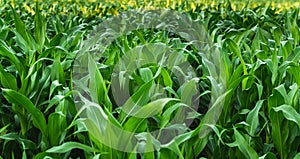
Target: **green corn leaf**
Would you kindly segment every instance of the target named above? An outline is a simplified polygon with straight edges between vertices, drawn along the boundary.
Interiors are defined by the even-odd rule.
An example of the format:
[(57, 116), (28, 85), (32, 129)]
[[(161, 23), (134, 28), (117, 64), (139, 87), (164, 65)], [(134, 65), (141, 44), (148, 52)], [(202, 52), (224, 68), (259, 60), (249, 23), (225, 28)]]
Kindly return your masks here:
[(146, 127), (145, 123), (146, 119), (155, 115), (161, 112), (164, 107), (168, 102), (173, 101), (178, 101), (178, 99), (170, 98), (163, 98), (154, 101), (141, 107), (137, 112), (132, 115), (133, 117), (130, 118), (124, 125), (124, 129), (126, 130), (130, 130), (134, 132), (138, 131), (139, 130), (144, 130)]
[(292, 121), (298, 125), (300, 129), (300, 115), (292, 106), (288, 105), (281, 105), (281, 106), (273, 108), (276, 112), (277, 112), (281, 111), (286, 119)]
[(276, 46), (280, 46), (280, 41), (282, 36), (282, 32), (280, 28), (278, 27), (273, 30), (274, 38), (276, 45)]
[(38, 154), (34, 156), (34, 159), (52, 159), (54, 158), (50, 157), (50, 154), (46, 152), (40, 152), (42, 153), (38, 153)]
[(277, 54), (273, 53), (275, 54), (272, 54), (272, 60), (271, 58), (272, 62), (272, 71), (271, 69), (272, 73), (272, 77), (271, 80), (273, 85), (274, 85), (276, 80), (278, 76), (278, 63)]
[(17, 141), (21, 144), (22, 144), (24, 149), (26, 150), (27, 149), (33, 149), (37, 148), (36, 144), (30, 140), (26, 139), (20, 137), (17, 133), (13, 132), (14, 133), (9, 133), (2, 135), (0, 135), (0, 139), (2, 139), (8, 141), (16, 140)]
[[(150, 97), (150, 89), (153, 85), (153, 80), (151, 80), (141, 86), (126, 102), (123, 106), (122, 109), (123, 110), (120, 114), (119, 119), (119, 121), (124, 121), (128, 115), (135, 113), (141, 106), (146, 104), (149, 101)], [(127, 114), (124, 114), (125, 113)]]
[(234, 128), (234, 137), (235, 135), (237, 145), (239, 149), (243, 154), (246, 158), (251, 159), (255, 159), (259, 158), (258, 154), (256, 152), (247, 142), (243, 135), (237, 131), (235, 127)]
[(294, 78), (294, 80), (299, 86), (300, 84), (300, 76), (299, 72), (300, 70), (300, 66), (296, 66), (298, 65), (294, 66), (290, 66), (288, 69), (288, 72), (290, 72)]
[(161, 125), (161, 127), (164, 127), (170, 122), (172, 113), (173, 113), (178, 109), (181, 107), (185, 106), (187, 107), (185, 104), (181, 103), (177, 103), (171, 106), (165, 111), (164, 112), (162, 116)]
[(130, 117), (126, 123), (124, 125), (124, 130), (138, 133), (144, 132), (147, 128), (147, 121), (144, 119), (139, 118), (135, 117)]
[(60, 112), (55, 112), (57, 113), (53, 113), (49, 116), (48, 121), (47, 130), (49, 134), (48, 134), (50, 142), (51, 145), (54, 146), (58, 146), (56, 145), (60, 144), (60, 138), (63, 132), (66, 128), (67, 127), (67, 123), (65, 115)]
[(90, 76), (90, 84), (89, 82), (90, 88), (89, 87), (91, 95), (93, 101), (96, 102), (101, 103), (106, 102), (108, 101), (107, 96), (107, 91), (105, 83), (103, 78), (100, 72), (97, 67), (96, 63), (92, 56), (88, 56), (88, 68)]
[(2, 56), (8, 59), (17, 69), (20, 73), (23, 73), (25, 70), (24, 66), (21, 62), (16, 55), (15, 51), (9, 47), (7, 45), (3, 40), (0, 40), (0, 56)]
[(261, 100), (257, 102), (255, 108), (249, 112), (248, 116), (247, 114), (246, 122), (250, 124), (250, 129), (249, 127), (248, 131), (251, 136), (254, 136), (259, 123), (258, 114), (259, 111), (263, 103), (263, 101)]
[(241, 51), (239, 47), (235, 42), (230, 39), (226, 39), (226, 41), (228, 44), (230, 50), (237, 56), (238, 56), (239, 59), (243, 67), (244, 73), (246, 75), (248, 74), (245, 62), (242, 57)]
[(27, 55), (28, 55), (29, 61), (32, 60), (34, 51), (31, 50), (34, 50), (36, 45), (34, 40), (30, 33), (28, 31), (25, 25), (21, 19), (20, 18), (18, 14), (17, 14), (15, 9), (11, 7), (13, 12), (14, 17), (15, 27), (16, 41)]
[(285, 104), (287, 99), (287, 94), (285, 89), (283, 85), (281, 85), (277, 87), (273, 90), (273, 94), (268, 98), (268, 112), (270, 112), (273, 107), (277, 107), (277, 106)]
[[(239, 47), (235, 42), (230, 39), (226, 39), (226, 41), (228, 44), (229, 49), (238, 57), (240, 61), (243, 68), (244, 74), (245, 75), (247, 75), (248, 74), (246, 64), (244, 60), (243, 59), (240, 48)], [(246, 89), (247, 83), (248, 78), (245, 78), (242, 82), (242, 86), (243, 90)]]
[(179, 159), (184, 159), (184, 158), (179, 148), (179, 144), (178, 144), (175, 142), (170, 142), (169, 144), (163, 145), (162, 144), (162, 148), (166, 148), (169, 149), (175, 153), (179, 156)]
[(29, 39), (27, 31), (25, 25), (20, 18), (16, 12), (14, 8), (12, 8), (14, 17), (15, 25), (16, 30), (24, 40), (28, 43), (29, 41)]
[(74, 142), (66, 142), (61, 145), (57, 146), (55, 146), (51, 148), (46, 151), (48, 153), (64, 153), (69, 152), (73, 149), (80, 149), (86, 151), (84, 152), (89, 152), (91, 153), (95, 151), (95, 149), (91, 147), (80, 143)]
[(167, 103), (171, 101), (179, 101), (178, 99), (172, 98), (161, 98), (163, 99), (159, 99), (152, 102), (141, 107), (137, 112), (132, 115), (139, 118), (146, 118), (151, 117), (157, 114), (162, 111), (162, 110)]
[(275, 154), (271, 152), (267, 152), (266, 154), (258, 158), (261, 159), (276, 159), (276, 155)]
[(140, 68), (139, 71), (142, 78), (144, 82), (148, 82), (153, 79), (153, 75), (151, 70), (148, 68)]
[(17, 90), (18, 89), (17, 84), (17, 82), (16, 77), (15, 77), (11, 74), (7, 72), (3, 69), (2, 65), (0, 63), (0, 84), (6, 88), (14, 90)]
[(54, 80), (56, 81), (53, 81), (50, 87), (49, 98), (51, 96), (55, 89), (63, 85), (61, 84), (60, 84), (58, 80)]
[(39, 7), (39, 3), (37, 0), (36, 4), (36, 8), (34, 20), (35, 24), (34, 31), (35, 41), (36, 41), (38, 46), (37, 49), (41, 54), (42, 52), (42, 50), (44, 45), (46, 34), (46, 25), (45, 20), (40, 13)]
[(300, 153), (297, 153), (294, 157), (293, 159), (300, 159)]
[[(275, 148), (276, 148), (282, 158), (287, 155), (286, 148), (284, 145), (285, 143), (284, 138), (285, 138), (284, 134), (282, 130), (284, 125), (283, 124), (283, 116), (277, 112), (274, 111), (274, 109), (271, 109), (270, 114), (270, 118), (272, 126), (272, 137), (274, 144)], [(288, 132), (288, 129), (287, 130)]]
[(172, 87), (173, 83), (172, 79), (171, 78), (166, 69), (162, 68), (161, 70), (161, 74), (163, 77), (163, 79), (165, 86)]
[(191, 106), (191, 105), (193, 101), (193, 96), (196, 95), (197, 92), (198, 94), (197, 83), (196, 79), (193, 79), (183, 84), (183, 86), (181, 86), (181, 97), (182, 103), (184, 103), (190, 106)]
[(46, 121), (44, 116), (42, 112), (33, 105), (33, 104), (28, 98), (21, 94), (13, 90), (9, 89), (2, 89), (4, 97), (11, 103), (13, 103), (21, 106), (25, 108), (32, 116), (33, 124), (38, 128), (39, 128), (44, 135), (47, 136), (46, 125)]
[(52, 66), (51, 73), (51, 79), (52, 81), (59, 80), (59, 83), (64, 84), (65, 82), (65, 81), (64, 71), (61, 64), (61, 60), (60, 56), (56, 56), (56, 59), (55, 57), (54, 62)]

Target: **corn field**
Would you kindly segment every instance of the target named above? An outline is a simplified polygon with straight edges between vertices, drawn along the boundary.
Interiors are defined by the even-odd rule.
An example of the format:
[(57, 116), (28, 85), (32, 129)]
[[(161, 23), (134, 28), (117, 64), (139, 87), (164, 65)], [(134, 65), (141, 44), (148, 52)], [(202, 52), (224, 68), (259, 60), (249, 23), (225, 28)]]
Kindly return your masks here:
[(201, 0), (197, 1), (181, 0), (128, 0), (82, 1), (78, 0), (58, 1), (28, 1), (0, 0), (0, 159), (45, 159), (75, 158), (100, 159), (218, 159), (222, 158), (255, 159), (300, 159), (300, 34), (299, 1), (235, 1)]

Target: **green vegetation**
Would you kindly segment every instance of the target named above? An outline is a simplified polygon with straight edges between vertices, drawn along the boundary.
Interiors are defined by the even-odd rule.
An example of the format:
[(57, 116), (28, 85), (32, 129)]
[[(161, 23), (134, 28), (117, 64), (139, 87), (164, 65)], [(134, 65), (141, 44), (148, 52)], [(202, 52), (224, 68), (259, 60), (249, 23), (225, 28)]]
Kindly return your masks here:
[[(267, 5), (256, 7), (244, 3), (240, 9), (227, 1), (221, 4), (215, 2), (213, 6), (201, 2), (195, 3), (184, 1), (151, 4), (143, 1), (135, 1), (107, 3), (93, 2), (28, 2), (0, 1), (0, 154), (0, 158), (108, 158), (112, 159), (121, 158), (209, 158), (245, 158), (296, 159), (300, 158), (300, 105), (299, 101), (300, 71), (300, 50), (299, 9), (295, 8), (287, 10)], [(88, 56), (86, 62), (91, 78), (87, 80), (90, 86), (88, 89), (92, 92), (92, 100), (97, 102), (102, 108), (92, 107), (85, 112), (89, 115), (95, 113), (93, 120), (80, 117), (74, 98), (75, 90), (73, 80), (73, 69), (74, 61), (90, 34), (100, 24), (108, 18), (128, 10), (134, 12), (137, 8), (168, 7), (184, 14), (205, 27), (218, 53), (213, 55), (220, 64), (220, 68), (210, 65), (192, 43), (183, 38), (185, 34), (179, 35), (161, 29), (139, 29), (119, 37), (106, 48), (98, 61), (94, 61)], [(142, 49), (147, 53), (159, 52), (169, 47), (179, 53), (181, 58), (173, 61), (188, 61), (196, 74), (191, 77), (184, 74), (183, 78), (190, 78), (189, 82), (182, 85), (170, 69), (153, 64), (146, 64), (131, 72), (127, 81), (116, 81), (121, 86), (128, 82), (129, 92), (134, 102), (141, 106), (141, 110), (134, 111), (135, 117), (130, 116), (120, 109), (113, 96), (113, 69), (119, 66), (118, 61), (124, 57), (137, 58), (135, 53)], [(142, 153), (131, 153), (114, 149), (102, 143), (96, 130), (91, 132), (91, 128), (97, 128), (96, 119), (100, 125), (105, 121), (109, 121), (122, 130), (139, 133), (169, 128), (175, 137), (171, 139), (169, 144), (161, 143), (153, 136), (145, 135), (138, 136), (146, 141), (143, 145), (124, 145), (142, 149)], [(192, 111), (185, 117), (193, 119), (189, 127), (178, 124), (172, 127), (167, 126), (184, 108)], [(221, 103), (223, 108), (216, 124), (203, 124), (205, 114), (212, 108), (217, 108)], [(212, 133), (202, 136), (197, 136), (203, 126), (210, 127)], [(199, 109), (193, 109), (191, 101), (198, 101)], [(153, 142), (156, 150), (143, 153), (143, 149), (154, 149), (149, 141)], [(123, 100), (124, 107), (133, 105), (129, 100)], [(225, 79), (212, 75), (214, 69)], [(121, 142), (112, 138), (112, 142)], [(178, 72), (186, 72), (179, 68)], [(104, 32), (110, 34), (110, 29)], [(225, 86), (226, 91), (222, 92)]]

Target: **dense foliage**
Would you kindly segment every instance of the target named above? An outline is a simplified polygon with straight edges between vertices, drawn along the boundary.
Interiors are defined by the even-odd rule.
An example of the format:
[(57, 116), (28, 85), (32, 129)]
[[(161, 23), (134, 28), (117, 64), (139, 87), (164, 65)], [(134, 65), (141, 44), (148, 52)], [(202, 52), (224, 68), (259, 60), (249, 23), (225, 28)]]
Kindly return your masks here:
[[(237, 4), (213, 2), (215, 4), (201, 3), (159, 1), (149, 2), (143, 1), (113, 2), (55, 2), (49, 1), (38, 3), (30, 2), (0, 1), (0, 151), (0, 158), (112, 158), (240, 158), (296, 159), (300, 158), (300, 106), (299, 99), (300, 73), (300, 50), (299, 9), (287, 9), (277, 8), (280, 4), (271, 6), (264, 4), (257, 6), (245, 3)], [(209, 72), (211, 66), (206, 65), (200, 53), (185, 39), (164, 30), (153, 29), (137, 30), (120, 37), (110, 45), (98, 63), (92, 63), (88, 66), (96, 72), (94, 82), (102, 86), (98, 91), (99, 103), (110, 120), (118, 124), (122, 129), (133, 132), (146, 132), (158, 129), (166, 128), (167, 124), (183, 105), (178, 102), (169, 100), (158, 103), (150, 102), (150, 97), (157, 95), (147, 91), (154, 87), (154, 82), (159, 83), (167, 93), (168, 99), (182, 100), (197, 87), (202, 91), (198, 96), (201, 108), (194, 112), (194, 120), (190, 127), (179, 125), (171, 128), (182, 133), (168, 144), (159, 143), (160, 148), (156, 151), (138, 154), (118, 151), (101, 143), (93, 133), (89, 132), (85, 126), (86, 120), (79, 118), (73, 97), (72, 70), (75, 58), (89, 34), (103, 21), (126, 10), (137, 12), (135, 9), (140, 7), (147, 9), (165, 7), (182, 12), (204, 26), (218, 52), (226, 82), (226, 96), (213, 96), (220, 86)], [(154, 65), (146, 65), (135, 71), (130, 79), (130, 93), (138, 100), (142, 97), (146, 110), (155, 108), (155, 104), (163, 108), (154, 116), (143, 120), (139, 118), (126, 116), (116, 105), (112, 96), (111, 83), (112, 68), (117, 64), (118, 60), (130, 50), (150, 43), (158, 43), (163, 46), (175, 49), (189, 62), (197, 74), (197, 80), (181, 87), (170, 70)], [(201, 138), (196, 135), (204, 115), (213, 104), (221, 104), (211, 98), (224, 99), (222, 112), (215, 126), (209, 125), (213, 132)], [(185, 103), (186, 108), (192, 103)], [(147, 48), (152, 51), (156, 48)]]

